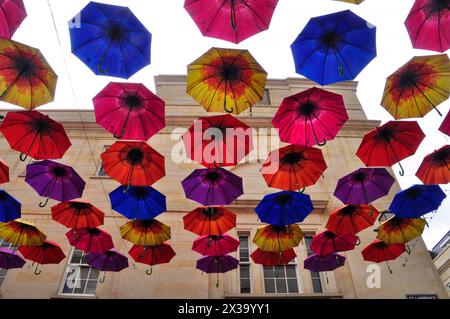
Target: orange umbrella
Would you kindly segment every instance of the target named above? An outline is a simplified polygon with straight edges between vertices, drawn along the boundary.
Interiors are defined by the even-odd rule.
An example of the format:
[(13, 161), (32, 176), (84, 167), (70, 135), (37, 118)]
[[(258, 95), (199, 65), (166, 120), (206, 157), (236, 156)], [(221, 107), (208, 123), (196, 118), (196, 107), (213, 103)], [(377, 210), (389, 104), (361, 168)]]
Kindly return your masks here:
[(222, 207), (200, 207), (187, 214), (183, 217), (184, 227), (185, 229), (194, 233), (200, 236), (206, 235), (213, 236), (219, 236), (223, 234), (236, 226), (236, 215), (228, 210)]
[(427, 185), (438, 184), (446, 184), (450, 182), (450, 145), (446, 145), (441, 148), (426, 156), (423, 161), (415, 175), (423, 182), (423, 183)]
[(328, 221), (326, 225), (326, 228), (336, 234), (339, 235), (355, 234), (373, 225), (378, 217), (380, 213), (371, 205), (347, 205), (331, 213)]

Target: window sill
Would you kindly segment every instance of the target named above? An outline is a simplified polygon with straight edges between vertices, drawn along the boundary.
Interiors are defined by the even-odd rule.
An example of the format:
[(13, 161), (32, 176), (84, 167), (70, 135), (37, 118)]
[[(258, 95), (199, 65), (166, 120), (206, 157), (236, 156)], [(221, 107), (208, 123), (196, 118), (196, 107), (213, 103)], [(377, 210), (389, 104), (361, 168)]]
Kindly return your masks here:
[(342, 299), (344, 295), (340, 294), (315, 293), (301, 293), (297, 294), (293, 293), (279, 294), (251, 294), (253, 293), (247, 294), (225, 294), (224, 298), (227, 299), (243, 299), (241, 298), (248, 299)]
[(103, 179), (101, 180), (106, 179), (111, 179), (111, 177), (107, 176), (91, 176), (88, 178), (93, 179)]
[(80, 295), (61, 295), (60, 294), (56, 295), (50, 296), (50, 299), (99, 299), (98, 296), (94, 296)]

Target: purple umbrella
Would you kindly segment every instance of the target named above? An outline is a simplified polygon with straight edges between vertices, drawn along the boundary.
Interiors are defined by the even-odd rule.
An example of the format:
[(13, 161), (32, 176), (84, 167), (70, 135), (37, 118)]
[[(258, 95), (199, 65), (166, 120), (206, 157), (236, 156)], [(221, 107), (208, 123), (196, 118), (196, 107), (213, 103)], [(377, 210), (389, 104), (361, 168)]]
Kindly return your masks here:
[(320, 256), (316, 254), (312, 254), (311, 256), (304, 260), (304, 268), (314, 272), (319, 272), (332, 271), (344, 265), (346, 259), (344, 256), (334, 253), (326, 256)]
[(338, 182), (334, 194), (334, 196), (340, 199), (344, 203), (350, 205), (368, 204), (382, 197), (387, 195), (395, 180), (385, 168), (361, 168), (342, 178)]
[(199, 169), (195, 170), (186, 178), (181, 182), (187, 198), (198, 202), (205, 206), (220, 205), (227, 205), (243, 194), (243, 185), (242, 178), (222, 168), (211, 168), (207, 169)]
[[(86, 254), (86, 262), (92, 267), (100, 271), (105, 271), (119, 272), (124, 269), (129, 267), (128, 258), (114, 249), (112, 249), (102, 254), (94, 253)], [(105, 273), (102, 279), (100, 279), (100, 283), (103, 283), (105, 279)]]
[(216, 287), (219, 287), (219, 273), (225, 273), (232, 270), (237, 268), (239, 265), (239, 260), (229, 255), (223, 256), (208, 256), (200, 258), (197, 262), (196, 268), (206, 273), (216, 273), (217, 275)]
[(81, 197), (83, 193), (85, 185), (85, 181), (80, 177), (72, 167), (48, 160), (44, 160), (27, 165), (25, 181), (41, 196), (47, 197), (46, 201), (38, 205), (41, 207), (45, 207), (48, 202), (49, 198), (51, 198), (62, 202)]
[(0, 268), (5, 269), (22, 268), (25, 264), (26, 262), (24, 258), (18, 253), (8, 249), (4, 248), (0, 248)]

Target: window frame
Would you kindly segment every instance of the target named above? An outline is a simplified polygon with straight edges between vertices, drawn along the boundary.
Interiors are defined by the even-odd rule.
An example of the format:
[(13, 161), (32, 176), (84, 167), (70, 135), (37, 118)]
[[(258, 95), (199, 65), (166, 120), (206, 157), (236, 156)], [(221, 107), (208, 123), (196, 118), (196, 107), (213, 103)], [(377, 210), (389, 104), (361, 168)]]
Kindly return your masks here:
[[(325, 289), (324, 280), (322, 273), (323, 272), (315, 272), (308, 270), (312, 288), (312, 293), (322, 294), (325, 293)], [(306, 233), (304, 237), (304, 241), (306, 253), (307, 257), (308, 257), (314, 253), (309, 247), (308, 243), (308, 239), (309, 237), (312, 242), (312, 240), (315, 235), (315, 233)], [(315, 279), (320, 279), (320, 281), (321, 291), (319, 292), (314, 291), (314, 285), (313, 283)], [(318, 273), (319, 274), (318, 278), (313, 278), (312, 274), (314, 273)]]
[[(99, 178), (110, 178), (106, 173), (104, 169), (103, 168), (103, 163), (101, 158), (100, 158), (97, 164), (96, 169), (94, 173), (94, 177)], [(102, 150), (102, 154), (103, 153), (112, 145), (104, 145)], [(101, 172), (103, 172), (103, 175), (100, 175)]]
[[(0, 247), (12, 250), (17, 250), (18, 248), (18, 246), (16, 246), (2, 239), (0, 239)], [(0, 272), (0, 289), (6, 278), (8, 273), (8, 269), (0, 269), (0, 271), (2, 271), (4, 272), (3, 276)], [(7, 245), (4, 244), (6, 243)]]
[[(239, 278), (239, 293), (243, 295), (248, 295), (253, 293), (253, 282), (251, 269), (252, 267), (250, 257), (250, 233), (248, 232), (238, 232), (239, 248), (238, 247), (239, 266), (239, 270), (238, 274)], [(243, 265), (248, 266), (249, 272), (249, 277), (248, 279), (250, 283), (250, 291), (248, 292), (242, 292), (241, 289), (241, 268), (240, 270), (241, 265)], [(248, 257), (248, 261), (241, 261), (241, 241), (240, 237), (247, 237), (247, 245)], [(244, 278), (242, 279), (246, 279), (248, 278)]]
[[(301, 284), (299, 271), (297, 257), (290, 262), (286, 265), (272, 266), (265, 266), (261, 265), (263, 274), (263, 288), (264, 294), (288, 295), (293, 295), (301, 293)], [(264, 274), (264, 267), (271, 268), (273, 272), (274, 271), (274, 267), (282, 267), (284, 268), (284, 272), (286, 276), (283, 278), (286, 284), (286, 288), (287, 292), (277, 292), (276, 277), (272, 278), (267, 278), (269, 279), (273, 279), (274, 282), (275, 292), (266, 292), (266, 278)], [(294, 266), (296, 276), (297, 288), (297, 292), (289, 292), (288, 282), (288, 279), (294, 279), (292, 278), (288, 278), (287, 276), (286, 266)]]
[[(254, 105), (257, 107), (268, 107), (272, 106), (272, 102), (270, 89), (266, 88), (264, 90), (263, 96), (261, 100), (261, 101)], [(264, 102), (265, 99), (269, 101), (268, 102)]]

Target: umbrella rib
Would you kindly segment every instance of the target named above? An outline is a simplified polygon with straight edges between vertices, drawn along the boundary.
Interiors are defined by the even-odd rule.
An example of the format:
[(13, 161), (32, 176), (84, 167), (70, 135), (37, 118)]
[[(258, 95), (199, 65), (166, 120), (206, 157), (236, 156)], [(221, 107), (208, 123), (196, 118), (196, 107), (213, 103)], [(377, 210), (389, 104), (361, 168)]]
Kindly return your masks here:
[[(246, 6), (261, 23), (267, 28), (269, 28), (269, 24), (264, 21), (254, 9), (244, 0), (240, 0), (240, 2)], [(261, 30), (263, 29), (259, 28), (257, 29)]]
[[(223, 78), (221, 78), (218, 84), (214, 90), (213, 95), (212, 93), (211, 98), (208, 104), (208, 106), (206, 110), (207, 110), (208, 113), (212, 105), (214, 97), (215, 97), (219, 88), (223, 81)], [(226, 93), (225, 91), (225, 95), (226, 97)]]
[(204, 32), (205, 34), (209, 32), (210, 30), (210, 28), (217, 16), (224, 6), (227, 1), (228, 0), (224, 0), (210, 21), (207, 27)]

